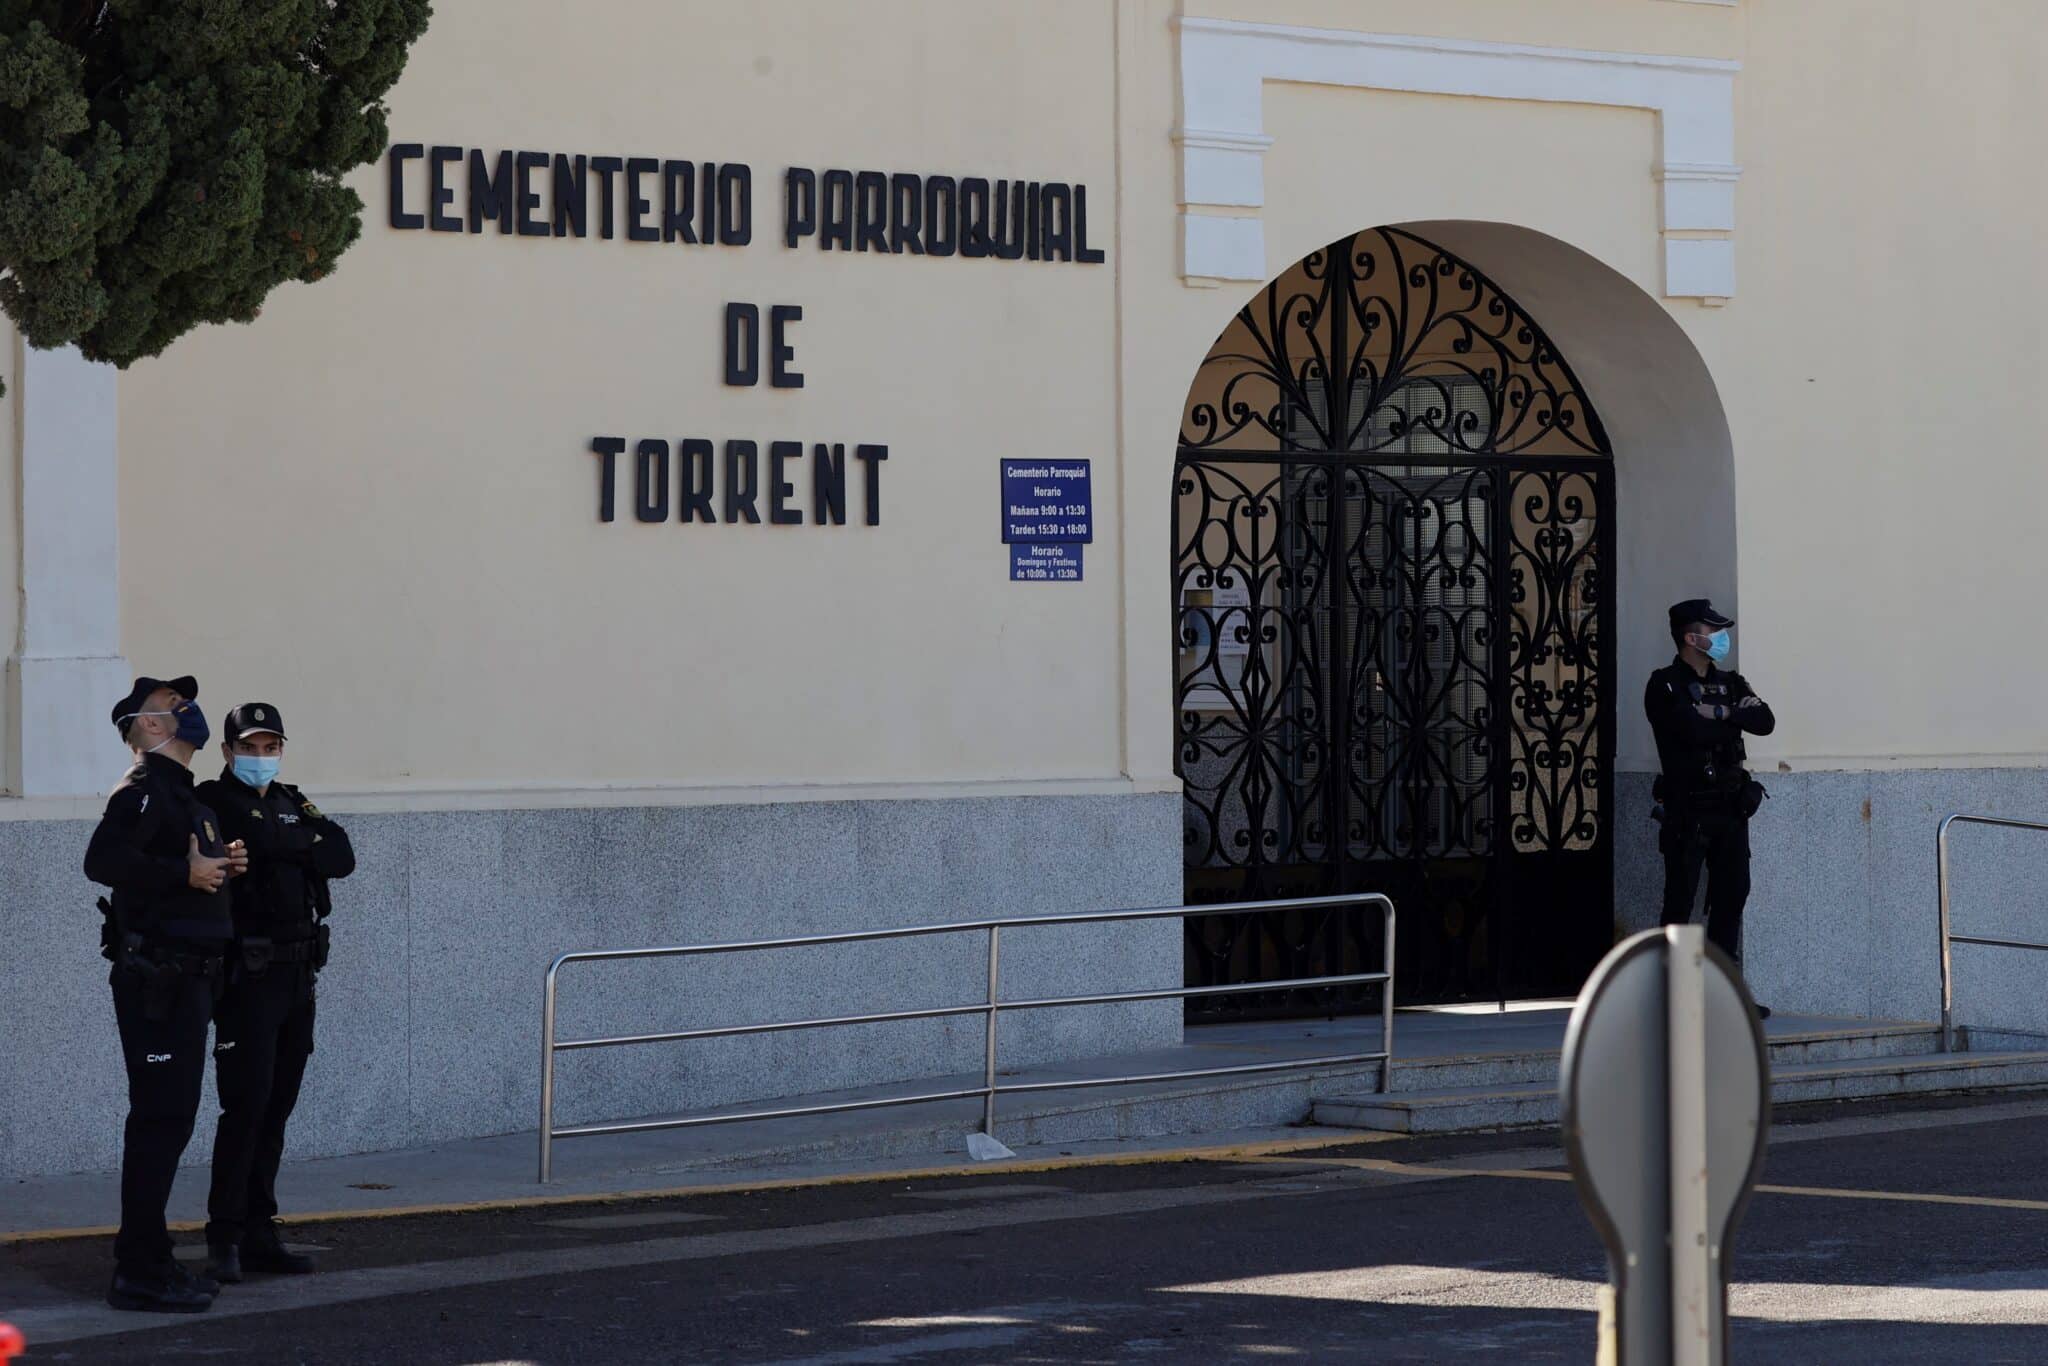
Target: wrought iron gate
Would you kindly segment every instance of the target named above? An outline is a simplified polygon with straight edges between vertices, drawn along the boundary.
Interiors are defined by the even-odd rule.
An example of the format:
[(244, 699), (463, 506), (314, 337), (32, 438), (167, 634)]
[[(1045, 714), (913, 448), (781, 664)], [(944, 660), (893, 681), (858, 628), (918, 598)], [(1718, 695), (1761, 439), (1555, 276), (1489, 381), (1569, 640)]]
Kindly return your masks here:
[[(1603, 661), (1611, 624), (1612, 461), (1602, 426), (1564, 361), (1527, 315), (1471, 265), (1402, 230), (1378, 229), (1343, 239), (1301, 261), (1243, 308), (1203, 362), (1183, 415), (1174, 502), (1177, 768), (1185, 788), (1185, 877), (1190, 901), (1379, 890), (1400, 906), (1399, 972), (1405, 1002), (1573, 992), (1612, 939), (1612, 853), (1604, 796), (1611, 787), (1613, 714)], [(1344, 911), (1323, 916), (1217, 917), (1188, 921), (1187, 970), (1191, 985), (1313, 975), (1378, 961), (1376, 922)], [(1231, 996), (1203, 1014), (1323, 1013), (1366, 1006), (1368, 1000)]]

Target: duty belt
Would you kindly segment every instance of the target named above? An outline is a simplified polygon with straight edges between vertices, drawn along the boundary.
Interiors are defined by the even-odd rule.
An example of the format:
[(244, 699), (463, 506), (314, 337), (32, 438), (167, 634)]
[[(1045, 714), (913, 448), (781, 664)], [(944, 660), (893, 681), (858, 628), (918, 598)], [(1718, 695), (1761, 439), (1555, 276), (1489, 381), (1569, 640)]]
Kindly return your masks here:
[(187, 976), (214, 978), (220, 976), (223, 966), (222, 956), (174, 950), (164, 946), (144, 944), (133, 949), (129, 957), (160, 970)]

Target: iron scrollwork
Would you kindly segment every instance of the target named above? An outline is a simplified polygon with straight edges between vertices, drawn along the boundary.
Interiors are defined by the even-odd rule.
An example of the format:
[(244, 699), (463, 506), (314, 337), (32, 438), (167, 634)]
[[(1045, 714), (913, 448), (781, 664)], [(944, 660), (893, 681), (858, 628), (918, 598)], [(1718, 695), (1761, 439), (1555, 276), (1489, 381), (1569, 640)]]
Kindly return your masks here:
[[(1535, 322), (1474, 267), (1410, 232), (1376, 228), (1314, 252), (1242, 308), (1203, 362), (1185, 406), (1175, 479), (1176, 764), (1185, 789), (1185, 861), (1190, 897), (1225, 899), (1353, 890), (1390, 890), (1422, 933), (1401, 944), (1406, 997), (1485, 995), (1506, 966), (1501, 903), (1516, 899), (1509, 860), (1583, 854), (1596, 878), (1608, 844), (1603, 812), (1612, 720), (1602, 666), (1612, 556), (1605, 551), (1612, 468), (1604, 428), (1564, 360)], [(1370, 918), (1345, 915), (1234, 924), (1217, 917), (1189, 923), (1189, 980), (1221, 983), (1339, 971), (1377, 956)], [(1307, 1002), (1234, 995), (1206, 1014), (1331, 1009), (1364, 1002), (1322, 994)]]

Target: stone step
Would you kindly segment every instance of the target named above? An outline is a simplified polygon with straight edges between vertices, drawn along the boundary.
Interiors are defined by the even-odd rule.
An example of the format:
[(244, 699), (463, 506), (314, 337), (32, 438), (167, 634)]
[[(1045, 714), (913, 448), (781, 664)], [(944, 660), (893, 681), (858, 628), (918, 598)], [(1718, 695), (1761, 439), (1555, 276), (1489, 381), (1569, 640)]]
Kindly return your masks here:
[[(1528, 1084), (1556, 1084), (1560, 1052), (1549, 1050), (1396, 1060), (1391, 1090), (1400, 1093), (1480, 1088), (1491, 1089)], [(1781, 1068), (1828, 1062), (1913, 1056), (1939, 1052), (1939, 1029), (1933, 1025), (1903, 1024), (1862, 1026), (1774, 1036), (1766, 1040), (1772, 1067)]]
[[(1998, 1052), (1904, 1055), (1773, 1066), (1772, 1103), (2048, 1088), (2048, 1051)], [(1312, 1123), (1333, 1127), (1412, 1133), (1439, 1133), (1556, 1124), (1558, 1099), (1554, 1080), (1522, 1083), (1318, 1097), (1311, 1110)]]
[(1940, 1030), (1936, 1024), (1905, 1024), (1860, 1026), (1767, 1037), (1767, 1051), (1773, 1068), (1838, 1061), (1930, 1055), (1940, 1053)]
[(1907, 1094), (1925, 1095), (2048, 1087), (2048, 1050), (1937, 1053), (1928, 1056), (1775, 1068), (1771, 1093), (1775, 1104), (1836, 1099), (1858, 1099)]

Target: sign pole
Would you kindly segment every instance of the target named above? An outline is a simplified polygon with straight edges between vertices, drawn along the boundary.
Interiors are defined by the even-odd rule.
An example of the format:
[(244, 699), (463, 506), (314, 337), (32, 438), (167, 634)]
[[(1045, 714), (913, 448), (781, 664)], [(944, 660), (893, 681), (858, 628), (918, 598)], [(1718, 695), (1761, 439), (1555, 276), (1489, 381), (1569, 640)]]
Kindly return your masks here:
[(1696, 925), (1666, 927), (1667, 1092), (1670, 1187), (1672, 1366), (1707, 1366), (1712, 1359), (1710, 1325), (1714, 1301), (1709, 1249), (1706, 1135), (1706, 1049), (1704, 987), (1704, 929)]
[(1736, 966), (1693, 925), (1642, 931), (1620, 944), (1596, 967), (1573, 1009), (1560, 1066), (1561, 1136), (1582, 1203), (1607, 1248), (1611, 1279), (1600, 1295), (1598, 1359), (1605, 1366), (1724, 1366), (1727, 1360), (1726, 1297), (1731, 1238), (1760, 1169), (1768, 1124), (1769, 1071), (1761, 1024)]

